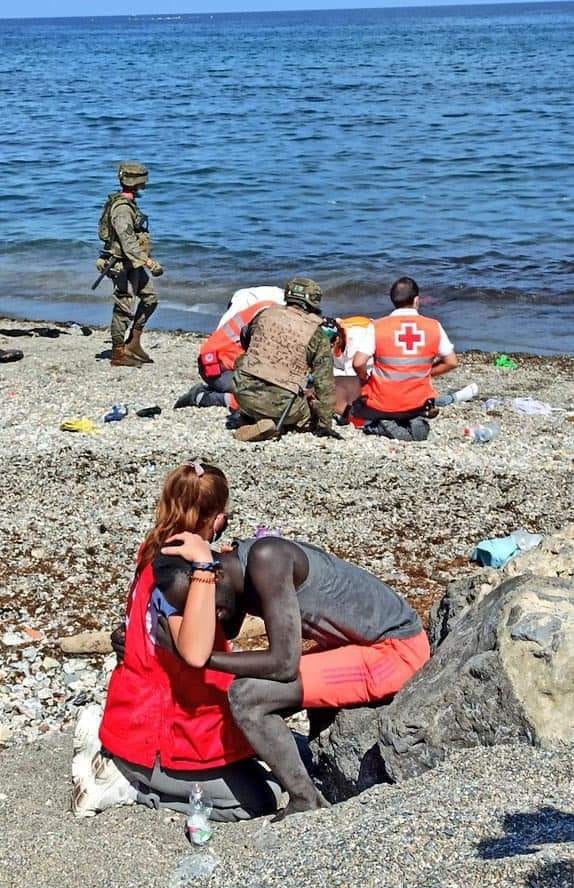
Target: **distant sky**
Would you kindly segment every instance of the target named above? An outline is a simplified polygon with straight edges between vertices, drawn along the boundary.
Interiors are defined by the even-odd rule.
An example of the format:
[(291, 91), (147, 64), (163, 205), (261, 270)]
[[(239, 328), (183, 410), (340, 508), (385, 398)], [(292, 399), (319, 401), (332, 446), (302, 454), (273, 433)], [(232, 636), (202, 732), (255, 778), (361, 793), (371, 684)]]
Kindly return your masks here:
[[(373, 2), (366, 0), (292, 0), (198, 0), (191, 2), (184, 0), (78, 0), (14, 0), (3, 0), (0, 18), (110, 15), (181, 14), (262, 11), (329, 9), (346, 9), (451, 5), (458, 5), (459, 0), (415, 0), (404, 2), (400, 0), (377, 0)], [(506, 2), (521, 2), (521, 0), (506, 0)]]

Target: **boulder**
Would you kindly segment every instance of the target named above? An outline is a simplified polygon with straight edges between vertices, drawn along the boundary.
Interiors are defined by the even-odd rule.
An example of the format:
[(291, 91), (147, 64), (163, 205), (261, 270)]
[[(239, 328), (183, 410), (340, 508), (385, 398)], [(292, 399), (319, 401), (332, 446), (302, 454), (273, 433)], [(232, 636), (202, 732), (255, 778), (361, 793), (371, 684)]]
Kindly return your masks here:
[[(452, 750), (520, 742), (539, 745), (562, 740), (574, 740), (574, 611), (574, 582), (558, 578), (527, 575), (508, 579), (480, 601), (465, 610), (429, 662), (399, 693), (389, 705), (340, 712), (328, 730), (312, 743), (313, 752), (328, 780), (326, 785), (333, 800), (341, 800), (383, 778), (395, 782), (420, 774), (443, 760)], [(372, 714), (377, 713), (378, 723), (375, 731)]]
[(432, 653), (442, 643), (466, 608), (483, 600), (501, 581), (500, 572), (493, 568), (488, 567), (482, 569), (475, 573), (453, 581), (449, 583), (444, 596), (433, 604), (429, 616), (428, 634)]

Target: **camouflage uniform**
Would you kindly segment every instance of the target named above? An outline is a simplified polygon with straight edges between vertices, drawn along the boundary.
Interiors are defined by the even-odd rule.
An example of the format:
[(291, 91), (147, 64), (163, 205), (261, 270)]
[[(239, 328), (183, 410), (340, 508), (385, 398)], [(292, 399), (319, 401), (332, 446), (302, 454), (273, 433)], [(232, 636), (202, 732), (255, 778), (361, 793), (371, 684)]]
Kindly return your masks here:
[[(109, 195), (101, 214), (99, 226), (99, 236), (104, 242), (104, 248), (96, 264), (100, 271), (105, 271), (114, 283), (113, 298), (114, 302), (111, 325), (112, 351), (112, 365), (129, 366), (139, 366), (143, 363), (154, 363), (141, 346), (141, 335), (146, 323), (157, 307), (158, 302), (152, 282), (146, 270), (148, 267), (154, 277), (163, 274), (163, 267), (150, 257), (151, 241), (147, 232), (148, 218), (139, 210), (136, 200), (139, 190), (146, 186), (148, 174), (147, 169), (139, 163), (122, 163), (119, 168), (119, 179), (123, 190)], [(126, 335), (131, 320), (132, 325), (126, 342)], [(108, 268), (110, 258), (117, 260)], [(138, 301), (133, 314), (133, 301)]]
[[(285, 293), (286, 307), (272, 306), (258, 314), (247, 329), (246, 353), (236, 361), (234, 372), (234, 391), (241, 413), (256, 422), (267, 419), (277, 423), (285, 409), (290, 406), (282, 425), (300, 430), (317, 429), (330, 429), (335, 408), (335, 390), (332, 355), (329, 342), (321, 328), (318, 316), (321, 294), (319, 286), (308, 279), (295, 279), (287, 285)], [(316, 399), (311, 408), (303, 393), (308, 373), (312, 375)]]
[[(313, 415), (306, 397), (300, 397), (296, 399), (286, 415), (284, 426), (303, 431), (315, 426), (323, 428), (330, 428), (335, 410), (335, 391), (332, 356), (329, 341), (319, 326), (306, 349), (306, 356), (317, 400), (313, 402)], [(244, 354), (236, 361), (234, 373), (234, 387), (241, 412), (255, 420), (267, 418), (277, 421), (292, 398), (292, 393), (282, 388), (242, 372), (241, 366), (245, 359)]]
[(123, 345), (132, 314), (132, 298), (139, 299), (134, 322), (135, 329), (142, 330), (157, 307), (158, 302), (152, 281), (146, 270), (145, 265), (149, 252), (148, 244), (142, 234), (136, 232), (137, 222), (141, 215), (135, 201), (122, 200), (115, 203), (110, 212), (110, 221), (115, 236), (110, 245), (110, 252), (121, 260), (120, 271), (114, 274), (114, 302), (111, 326), (112, 344)]

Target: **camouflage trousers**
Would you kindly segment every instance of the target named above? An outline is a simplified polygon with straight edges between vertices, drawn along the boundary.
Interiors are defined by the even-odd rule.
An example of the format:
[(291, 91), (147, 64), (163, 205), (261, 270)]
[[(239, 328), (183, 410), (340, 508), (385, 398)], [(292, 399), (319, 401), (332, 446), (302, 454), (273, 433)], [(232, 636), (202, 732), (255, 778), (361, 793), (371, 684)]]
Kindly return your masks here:
[[(277, 422), (293, 396), (291, 392), (243, 372), (236, 367), (234, 371), (234, 393), (242, 413), (256, 421), (263, 418), (269, 418)], [(284, 422), (284, 428), (292, 428), (303, 431), (309, 428), (312, 421), (312, 415), (306, 398), (302, 396), (296, 398), (287, 415)]]
[[(130, 322), (133, 320), (134, 329), (142, 330), (157, 307), (158, 302), (152, 281), (143, 267), (134, 268), (129, 266), (113, 276), (114, 284), (113, 296), (114, 302), (111, 325), (111, 336), (113, 345), (123, 345)], [(134, 304), (137, 299), (137, 306), (133, 312)]]

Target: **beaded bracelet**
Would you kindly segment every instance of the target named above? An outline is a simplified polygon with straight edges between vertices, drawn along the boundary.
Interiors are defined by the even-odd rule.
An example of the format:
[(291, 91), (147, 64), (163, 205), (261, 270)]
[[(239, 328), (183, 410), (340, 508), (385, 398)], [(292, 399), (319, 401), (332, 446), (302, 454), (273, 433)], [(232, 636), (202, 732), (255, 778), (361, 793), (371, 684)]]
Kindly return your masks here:
[(194, 574), (190, 577), (190, 582), (194, 583), (215, 584), (216, 580), (214, 575), (209, 576), (205, 577), (200, 577)]
[(221, 561), (215, 560), (211, 562), (206, 562), (192, 561), (188, 562), (188, 566), (191, 571), (195, 571), (197, 570), (214, 572), (218, 570), (221, 566)]

